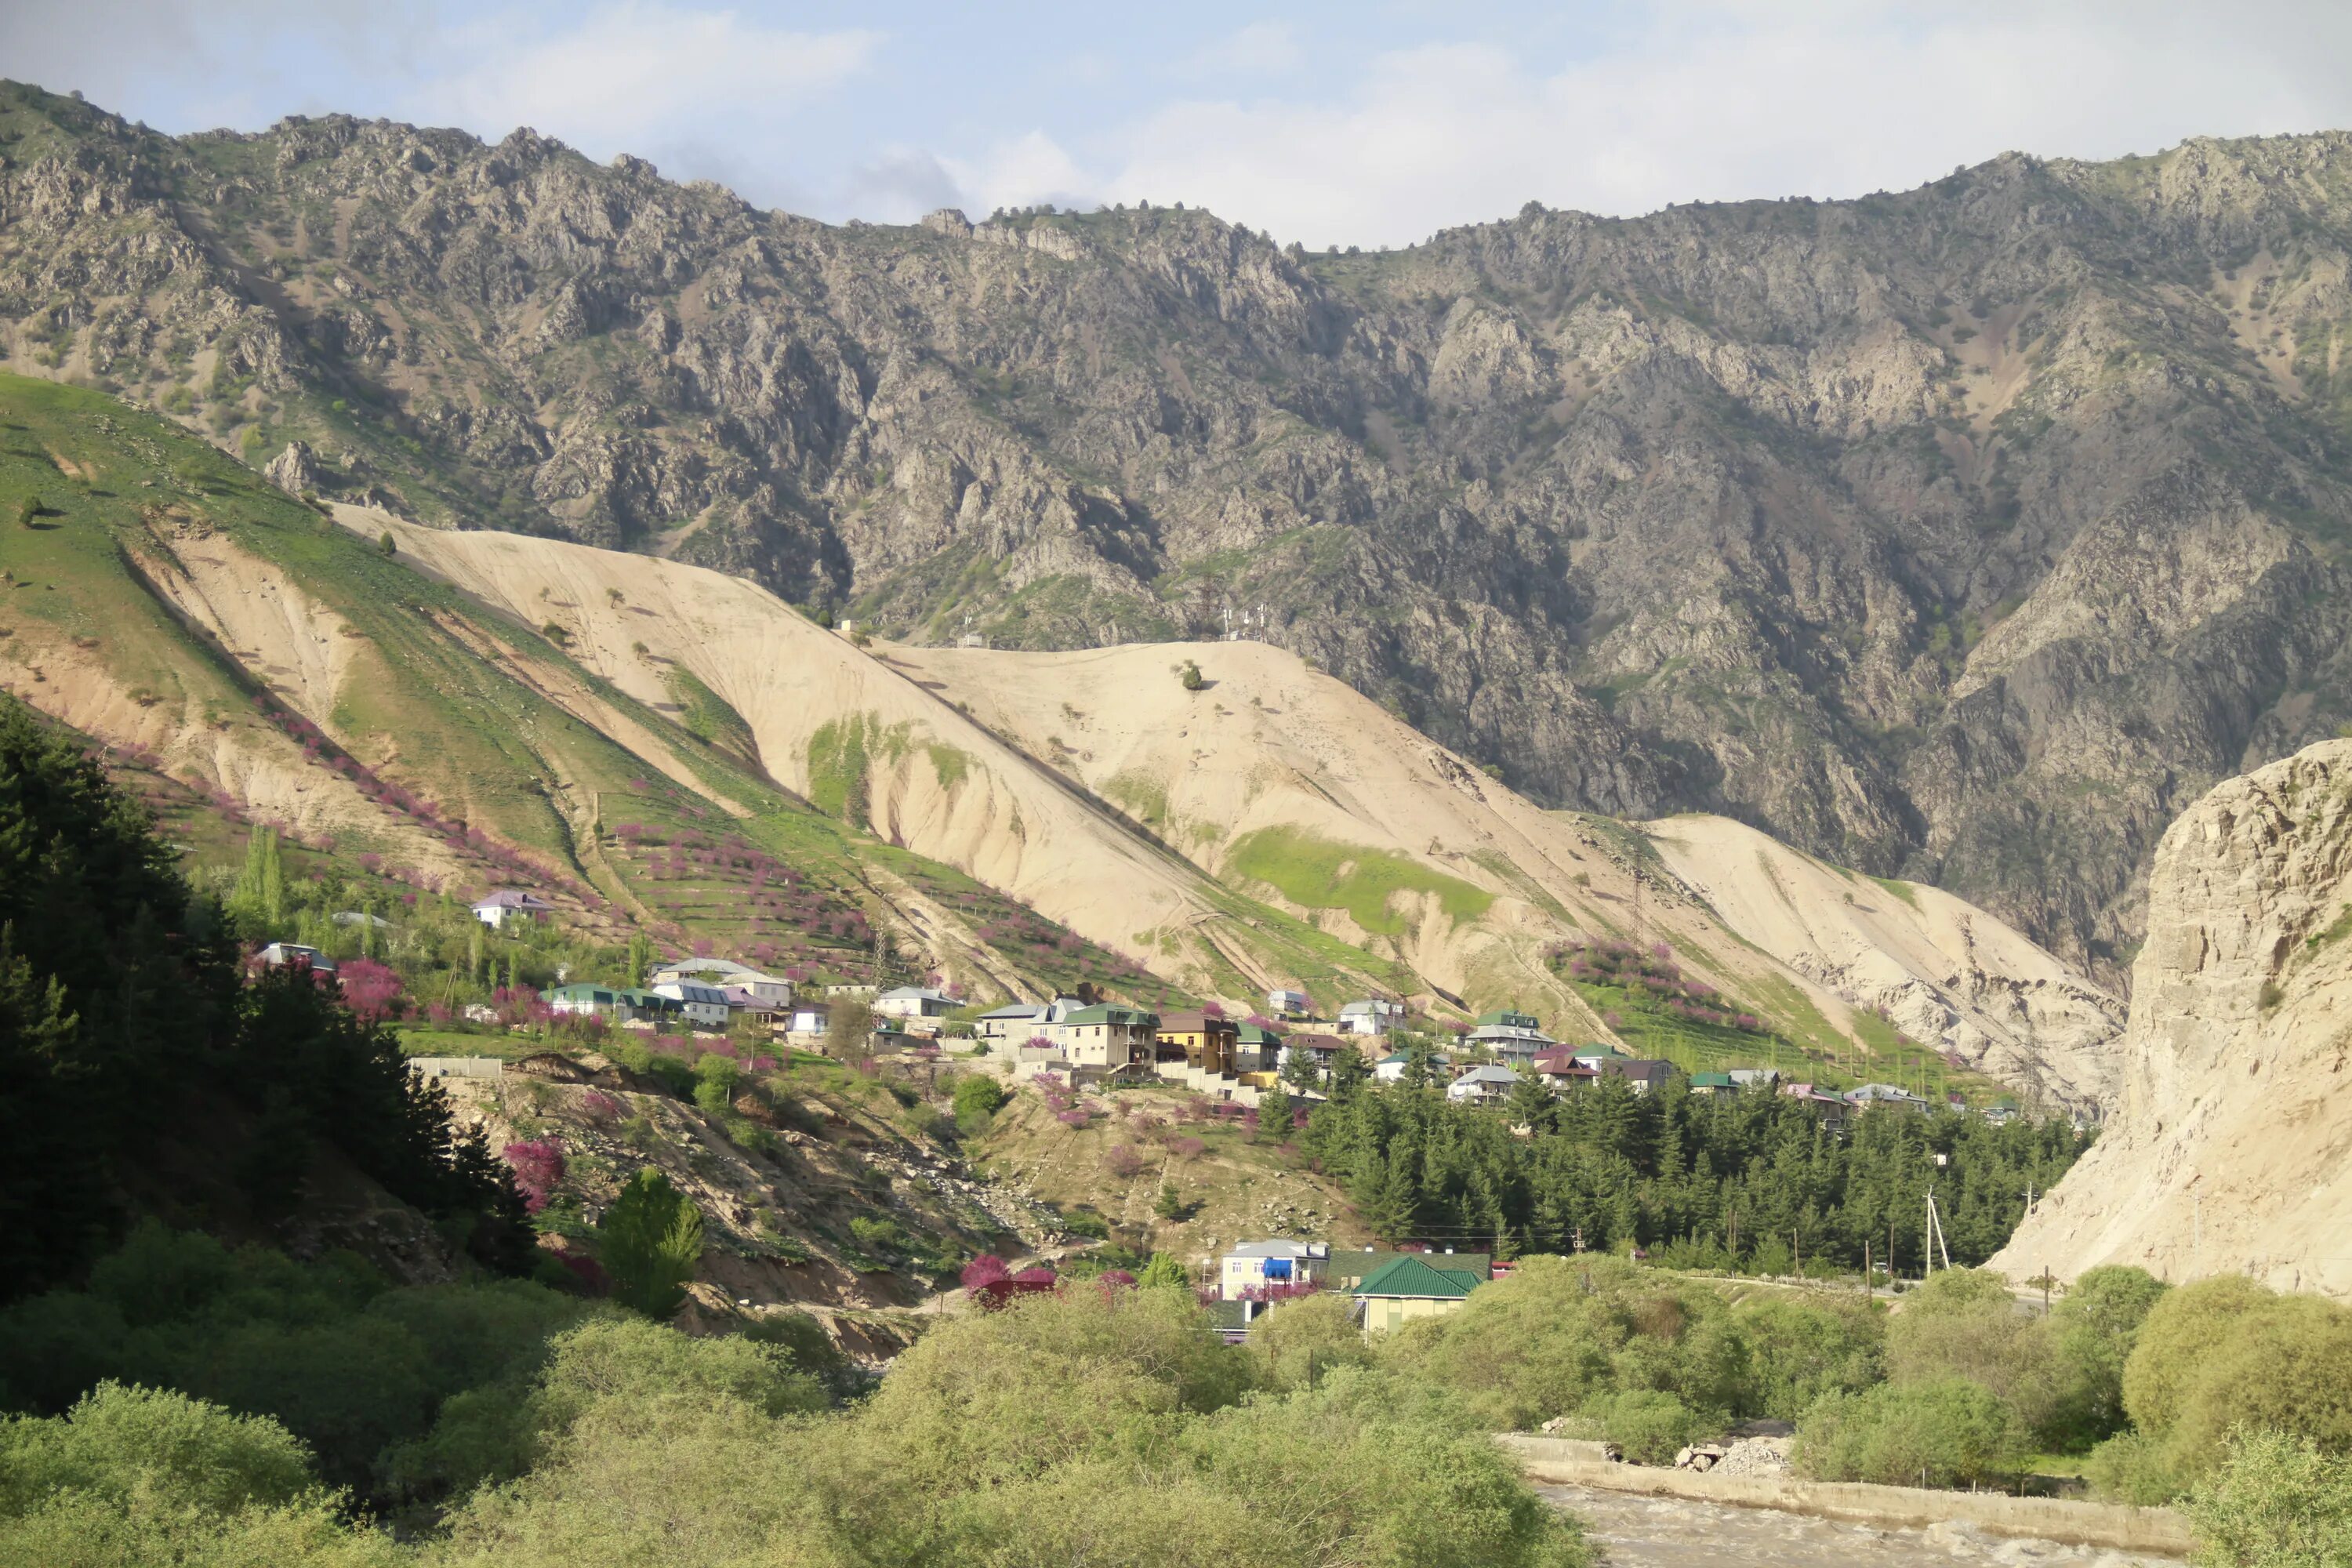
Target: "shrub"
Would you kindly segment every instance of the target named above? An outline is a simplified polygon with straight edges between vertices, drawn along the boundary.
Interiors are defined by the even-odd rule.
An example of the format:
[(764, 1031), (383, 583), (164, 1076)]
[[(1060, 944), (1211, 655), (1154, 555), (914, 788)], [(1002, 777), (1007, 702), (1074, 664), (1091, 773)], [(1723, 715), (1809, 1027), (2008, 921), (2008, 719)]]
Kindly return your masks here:
[(1636, 1464), (1670, 1465), (1680, 1448), (1721, 1428), (1719, 1422), (1696, 1415), (1673, 1394), (1655, 1391), (1632, 1390), (1603, 1396), (1588, 1404), (1580, 1413), (1622, 1449), (1626, 1459)]
[(377, 544), (379, 552), (387, 558), (397, 554), (397, 545), (395, 538), (389, 530), (381, 532)]
[(2051, 1313), (2051, 1333), (2061, 1378), (2057, 1408), (2043, 1436), (2063, 1452), (2081, 1452), (2126, 1425), (2123, 1399), (2123, 1372), (2143, 1323), (2168, 1287), (2143, 1269), (2126, 1266), (2107, 1266), (2085, 1270)]
[(1284, 1391), (1308, 1385), (1339, 1367), (1369, 1365), (1372, 1355), (1355, 1320), (1354, 1302), (1347, 1296), (1332, 1292), (1318, 1292), (1278, 1303), (1259, 1314), (1250, 1327), (1246, 1348), (1260, 1386)]
[(2147, 1434), (2169, 1432), (2193, 1384), (2210, 1364), (2214, 1352), (2229, 1342), (2245, 1321), (2277, 1298), (2270, 1289), (2239, 1275), (2224, 1275), (2200, 1280), (2168, 1292), (2147, 1314), (2123, 1373), (2124, 1405), (2134, 1425)]
[(1876, 1308), (1857, 1303), (1795, 1301), (1775, 1294), (1740, 1303), (1734, 1320), (1749, 1354), (1748, 1390), (1741, 1407), (1746, 1414), (1795, 1421), (1826, 1394), (1860, 1392), (1882, 1380), (1884, 1317)]
[(1196, 661), (1186, 658), (1177, 671), (1181, 686), (1187, 691), (1196, 692), (1205, 689), (1207, 682)]
[(958, 1079), (952, 1098), (954, 1121), (959, 1132), (965, 1137), (976, 1137), (985, 1132), (992, 1122), (995, 1113), (1009, 1098), (992, 1077), (975, 1074)]
[(2004, 1400), (1972, 1382), (1955, 1378), (1904, 1385), (1884, 1384), (1859, 1394), (1833, 1394), (1819, 1403), (1801, 1421), (1794, 1457), (1801, 1472), (1817, 1479), (1865, 1481), (1890, 1485), (1961, 1487), (2001, 1481), (2021, 1472), (2032, 1450), (2026, 1431)]
[(697, 1106), (708, 1115), (723, 1116), (730, 1110), (736, 1099), (740, 1072), (740, 1065), (728, 1056), (709, 1052), (696, 1062), (694, 1096)]
[(2195, 1480), (2221, 1464), (2233, 1428), (2264, 1428), (2314, 1442), (2331, 1454), (2352, 1453), (2352, 1310), (2307, 1294), (2279, 1298), (2241, 1322), (2232, 1336), (2213, 1352), (2187, 1393), (2167, 1440), (2167, 1460), (2183, 1480)]
[(1889, 1380), (1896, 1384), (1938, 1383), (1958, 1377), (1985, 1387), (2008, 1404), (2026, 1430), (2040, 1433), (2060, 1411), (2063, 1379), (2053, 1332), (2046, 1322), (2021, 1314), (2003, 1276), (1984, 1268), (1936, 1273), (1910, 1296), (1903, 1311), (1892, 1317), (1886, 1327), (1886, 1359)]
[(2084, 1462), (2084, 1476), (2095, 1494), (2103, 1499), (2137, 1506), (2158, 1506), (2173, 1500), (2183, 1489), (2166, 1460), (2163, 1443), (2147, 1435), (2128, 1428), (2095, 1447)]
[(702, 1247), (703, 1218), (694, 1203), (675, 1190), (664, 1173), (649, 1167), (640, 1170), (616, 1198), (599, 1228), (601, 1260), (613, 1279), (614, 1299), (652, 1317), (666, 1317), (677, 1309), (698, 1267)]
[(1103, 1156), (1103, 1164), (1106, 1172), (1115, 1177), (1124, 1180), (1134, 1178), (1145, 1168), (1146, 1160), (1132, 1145), (1123, 1143), (1110, 1145)]
[(2273, 1431), (2249, 1431), (2234, 1435), (2216, 1472), (2193, 1493), (2186, 1507), (2197, 1541), (2195, 1562), (2206, 1568), (2335, 1568), (2352, 1562), (2352, 1460), (2326, 1455), (2313, 1441)]
[(22, 1513), (50, 1494), (70, 1488), (118, 1502), (145, 1489), (170, 1506), (216, 1512), (293, 1501), (317, 1488), (308, 1448), (276, 1422), (264, 1416), (241, 1415), (183, 1394), (104, 1382), (60, 1417), (0, 1419), (0, 1518)]

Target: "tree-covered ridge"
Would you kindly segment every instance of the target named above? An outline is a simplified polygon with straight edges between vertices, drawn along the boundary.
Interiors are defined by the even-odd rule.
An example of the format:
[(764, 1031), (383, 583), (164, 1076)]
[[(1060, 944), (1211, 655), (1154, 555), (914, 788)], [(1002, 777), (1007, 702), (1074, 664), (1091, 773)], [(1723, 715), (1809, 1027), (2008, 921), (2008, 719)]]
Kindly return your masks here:
[(1759, 1088), (1726, 1097), (1694, 1093), (1679, 1075), (1662, 1089), (1638, 1095), (1623, 1078), (1609, 1076), (1559, 1097), (1529, 1080), (1498, 1110), (1458, 1104), (1432, 1089), (1354, 1087), (1313, 1111), (1301, 1147), (1344, 1184), (1361, 1215), (1378, 1234), (1501, 1254), (1665, 1247), (1681, 1263), (1788, 1272), (1801, 1262), (1859, 1268), (1867, 1245), (1877, 1267), (1919, 1268), (1928, 1191), (1933, 1188), (1952, 1263), (1972, 1267), (1998, 1251), (2022, 1215), (2028, 1188), (2045, 1192), (2087, 1147), (2088, 1138), (2063, 1120), (1992, 1122), (1979, 1116), (1876, 1108), (1860, 1112), (1843, 1135), (1829, 1132), (1805, 1103)]
[(409, 1074), (392, 1035), (348, 1011), (304, 969), (269, 969), (247, 984), (230, 921), (216, 899), (191, 889), (142, 812), (113, 785), (96, 759), (11, 699), (0, 698), (0, 1298), (66, 1279), (142, 1206), (232, 1228), (264, 1226), (293, 1212), (322, 1161), (345, 1164), (399, 1201), (450, 1224), (483, 1261), (520, 1268), (530, 1257), (519, 1194), (481, 1139), (453, 1134), (440, 1090)]

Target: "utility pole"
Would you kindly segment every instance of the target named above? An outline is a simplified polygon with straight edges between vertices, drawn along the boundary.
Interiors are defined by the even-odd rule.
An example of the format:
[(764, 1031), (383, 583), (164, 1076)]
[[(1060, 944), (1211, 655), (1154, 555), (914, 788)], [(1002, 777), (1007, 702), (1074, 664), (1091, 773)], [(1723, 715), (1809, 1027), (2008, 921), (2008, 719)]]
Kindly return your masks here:
[(1872, 1253), (1872, 1241), (1866, 1237), (1864, 1242), (1865, 1255), (1863, 1280), (1866, 1300), (1873, 1296), (1874, 1289)]

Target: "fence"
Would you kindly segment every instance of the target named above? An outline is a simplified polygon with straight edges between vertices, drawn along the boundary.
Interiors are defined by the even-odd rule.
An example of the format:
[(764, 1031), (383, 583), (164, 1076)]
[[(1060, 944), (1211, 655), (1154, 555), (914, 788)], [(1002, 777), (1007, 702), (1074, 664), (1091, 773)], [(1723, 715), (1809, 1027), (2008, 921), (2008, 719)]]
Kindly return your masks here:
[(411, 1072), (425, 1078), (498, 1079), (503, 1074), (506, 1065), (501, 1058), (486, 1057), (416, 1057), (409, 1058), (406, 1065)]

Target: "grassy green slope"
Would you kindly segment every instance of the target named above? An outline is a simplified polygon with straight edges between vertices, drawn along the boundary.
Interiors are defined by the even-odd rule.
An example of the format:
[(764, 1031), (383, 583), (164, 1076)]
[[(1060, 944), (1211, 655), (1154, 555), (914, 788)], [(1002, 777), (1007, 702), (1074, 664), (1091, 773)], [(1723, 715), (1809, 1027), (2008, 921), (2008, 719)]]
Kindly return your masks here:
[[(0, 658), (23, 671), (12, 683), (35, 706), (57, 710), (75, 679), (126, 691), (120, 736), (86, 725), (196, 801), (232, 805), (188, 731), (224, 732), (316, 772), (320, 789), (388, 787), (398, 794), (341, 847), (398, 863), (428, 845), (486, 881), (543, 878), (602, 918), (803, 966), (827, 978), (863, 978), (871, 968), (873, 927), (904, 928), (889, 912), (893, 895), (909, 893), (967, 914), (994, 973), (1035, 984), (1108, 980), (1150, 999), (1182, 999), (1139, 971), (956, 871), (882, 844), (775, 787), (741, 760), (736, 737), (704, 710), (691, 728), (649, 710), (583, 668), (541, 631), (509, 621), (349, 533), (213, 448), (95, 392), (5, 375), (0, 379)], [(227, 544), (282, 572), (360, 645), (329, 706), (271, 668), (253, 668), (176, 613), (151, 584), (189, 536)], [(181, 837), (228, 854), (242, 835), (188, 829)], [(168, 760), (131, 738), (179, 725)]]

